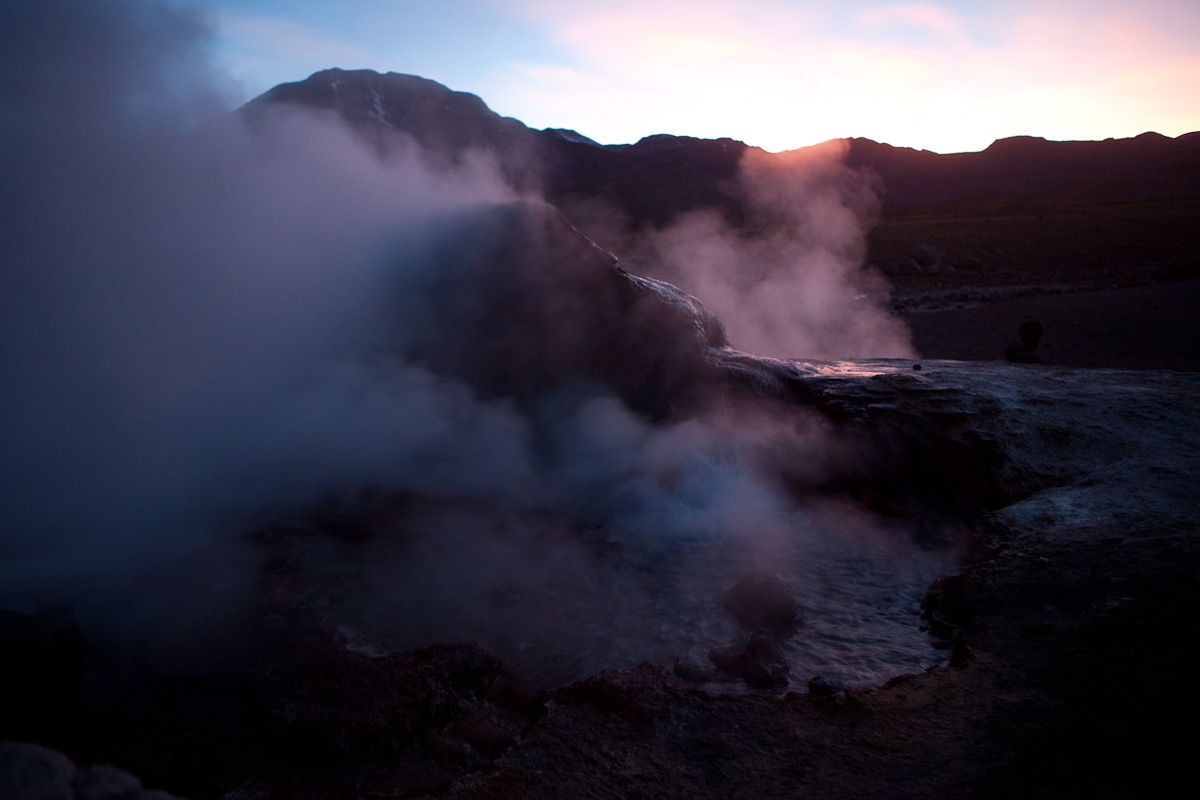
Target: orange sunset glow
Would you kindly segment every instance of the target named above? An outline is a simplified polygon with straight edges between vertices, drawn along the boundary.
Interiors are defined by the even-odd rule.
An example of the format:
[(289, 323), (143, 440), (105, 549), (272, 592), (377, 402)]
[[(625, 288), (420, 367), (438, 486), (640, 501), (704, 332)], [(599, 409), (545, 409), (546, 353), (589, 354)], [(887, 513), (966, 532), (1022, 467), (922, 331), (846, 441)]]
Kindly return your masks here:
[(1200, 6), (1190, 0), (1155, 0), (1139, 4), (1050, 0), (1019, 2), (849, 2), (837, 6), (780, 0), (572, 3), (549, 0), (459, 0), (425, 11), (412, 4), (362, 0), (340, 6), (336, 20), (314, 3), (275, 4), (245, 0), (212, 0), (221, 51), (232, 75), (250, 94), (334, 65), (418, 74), (484, 97), (495, 110), (536, 127), (570, 127), (602, 143), (631, 142), (655, 133), (736, 138), (777, 152), (838, 137), (862, 136), (897, 145), (947, 152), (982, 149), (999, 137), (1028, 134), (1057, 140), (1125, 137), (1151, 130), (1173, 137), (1200, 127)]

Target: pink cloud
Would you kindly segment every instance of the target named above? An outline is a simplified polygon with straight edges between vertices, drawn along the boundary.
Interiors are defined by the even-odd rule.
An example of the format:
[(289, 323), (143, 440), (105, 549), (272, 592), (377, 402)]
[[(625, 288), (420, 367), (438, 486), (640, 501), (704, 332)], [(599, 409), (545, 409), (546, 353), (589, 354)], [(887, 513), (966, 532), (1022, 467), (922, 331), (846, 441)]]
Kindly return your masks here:
[[(936, 3), (891, 4), (859, 13), (830, 11), (816, 3), (784, 3), (778, 0), (665, 1), (648, 6), (628, 0), (612, 0), (602, 5), (520, 0), (518, 9), (570, 52), (576, 85), (591, 83), (592, 119), (571, 123), (583, 133), (608, 141), (626, 141), (654, 132), (733, 136), (772, 149), (788, 149), (840, 136), (862, 135), (893, 143), (947, 151), (985, 148), (994, 138), (1023, 133), (1064, 139), (1134, 135), (1150, 128), (1172, 136), (1200, 127), (1200, 20), (1193, 1), (1154, 0), (1134, 6), (1109, 0), (1034, 0), (1014, 10), (986, 5), (987, 18), (964, 10), (961, 16)], [(937, 33), (937, 46), (905, 33)], [(633, 100), (622, 105), (625, 90)], [(542, 106), (555, 107), (548, 96)]]
[(927, 3), (916, 3), (912, 4), (892, 5), (868, 9), (856, 15), (855, 20), (861, 25), (868, 27), (908, 26), (927, 29), (943, 33), (960, 33), (963, 29), (963, 24), (959, 17), (938, 6)]

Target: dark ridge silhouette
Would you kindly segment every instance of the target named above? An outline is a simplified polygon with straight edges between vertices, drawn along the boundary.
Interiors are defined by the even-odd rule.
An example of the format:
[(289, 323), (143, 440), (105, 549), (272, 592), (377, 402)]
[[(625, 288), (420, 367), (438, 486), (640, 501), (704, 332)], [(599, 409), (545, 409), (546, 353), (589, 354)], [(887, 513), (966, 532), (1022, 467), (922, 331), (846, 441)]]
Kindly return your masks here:
[[(495, 114), (481, 98), (414, 75), (329, 69), (298, 82), (279, 85), (247, 104), (242, 113), (252, 116), (275, 104), (290, 104), (333, 111), (367, 135), (377, 139), (390, 129), (409, 134), (428, 151), (454, 162), (473, 149), (491, 152), (514, 187), (540, 189), (549, 201), (563, 209), (598, 202), (622, 214), (635, 227), (660, 226), (680, 212), (712, 207), (737, 224), (745, 220), (745, 199), (732, 181), (748, 144), (730, 138), (708, 139), (660, 134), (646, 137), (634, 144), (602, 145), (570, 129), (533, 130), (515, 119)], [(888, 145), (864, 138), (849, 138), (845, 163), (879, 177), (884, 212), (966, 203), (1006, 203), (1048, 198), (1103, 202), (1200, 196), (1200, 131), (1171, 138), (1150, 131), (1132, 138), (1097, 141), (1052, 141), (1028, 135), (1000, 139), (981, 152), (943, 154)]]
[(986, 202), (1016, 202), (1053, 195), (1091, 201), (1102, 201), (1200, 196), (1200, 149), (1197, 134), (1186, 134), (1174, 140), (1156, 133), (1145, 133), (1133, 138), (1098, 141), (1050, 141), (1039, 137), (1021, 136), (998, 140), (982, 152), (945, 154), (894, 147), (867, 139), (851, 139), (846, 163), (878, 173), (885, 188), (884, 207), (911, 209), (959, 203)]
[(730, 139), (711, 140), (665, 135), (649, 136), (632, 145), (602, 145), (574, 131), (562, 129), (532, 130), (516, 119), (498, 115), (474, 94), (454, 91), (436, 82), (416, 76), (372, 71), (331, 69), (318, 72), (303, 81), (281, 84), (246, 104), (241, 112), (252, 120), (273, 105), (288, 104), (335, 112), (377, 143), (390, 129), (408, 134), (427, 152), (454, 164), (471, 151), (485, 151), (496, 158), (504, 175), (517, 189), (540, 189), (553, 204), (562, 207), (582, 202), (603, 201), (637, 223), (661, 224), (679, 212), (706, 207), (723, 209), (733, 217), (741, 210), (741, 198), (724, 184), (734, 177), (746, 144)]

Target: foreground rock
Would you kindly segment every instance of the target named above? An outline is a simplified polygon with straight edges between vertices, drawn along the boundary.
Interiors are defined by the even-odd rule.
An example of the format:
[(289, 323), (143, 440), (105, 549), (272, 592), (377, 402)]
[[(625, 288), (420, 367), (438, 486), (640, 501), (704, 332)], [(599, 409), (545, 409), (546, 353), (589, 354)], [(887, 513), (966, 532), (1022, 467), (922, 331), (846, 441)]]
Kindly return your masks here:
[(22, 742), (0, 742), (0, 796), (8, 800), (172, 800), (175, 796), (165, 792), (144, 790), (141, 782), (136, 776), (108, 765), (98, 765), (80, 768), (63, 754), (45, 747)]

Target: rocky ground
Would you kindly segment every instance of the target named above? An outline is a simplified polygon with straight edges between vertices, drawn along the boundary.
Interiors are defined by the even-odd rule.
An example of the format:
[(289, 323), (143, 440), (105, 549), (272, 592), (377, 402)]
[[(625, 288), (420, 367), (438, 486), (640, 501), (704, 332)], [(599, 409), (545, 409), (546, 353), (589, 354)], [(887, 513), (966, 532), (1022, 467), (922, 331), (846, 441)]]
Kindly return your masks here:
[[(390, 656), (358, 647), (293, 598), (312, 587), (287, 559), (263, 562), (273, 601), (254, 622), (256, 646), (215, 673), (189, 675), (91, 650), (77, 626), (50, 616), (5, 615), (4, 737), (56, 747), (80, 764), (108, 763), (137, 774), (145, 784), (195, 798), (376, 797), (935, 797), (1092, 797), (1193, 796), (1198, 782), (1191, 764), (1198, 699), (1192, 675), (1200, 647), (1200, 544), (1195, 521), (1199, 380), (1190, 374), (1077, 370), (1001, 364), (880, 362), (806, 367), (791, 375), (832, 420), (877, 446), (848, 490), (899, 515), (897, 480), (918, 508), (932, 509), (939, 490), (973, 500), (964, 568), (930, 587), (923, 620), (949, 656), (946, 665), (894, 678), (876, 689), (847, 689), (816, 679), (803, 691), (715, 695), (655, 664), (610, 671), (550, 692), (531, 692), (493, 655), (474, 645), (440, 645)], [(352, 538), (370, 530), (370, 517), (340, 520), (337, 535)], [(9, 749), (7, 783), (30, 752)], [(48, 755), (53, 776), (76, 774)], [(6, 788), (12, 797), (67, 796), (19, 792)], [(773, 586), (754, 595), (775, 604)], [(946, 470), (927, 466), (936, 452)], [(268, 534), (275, 545), (295, 534)]]

